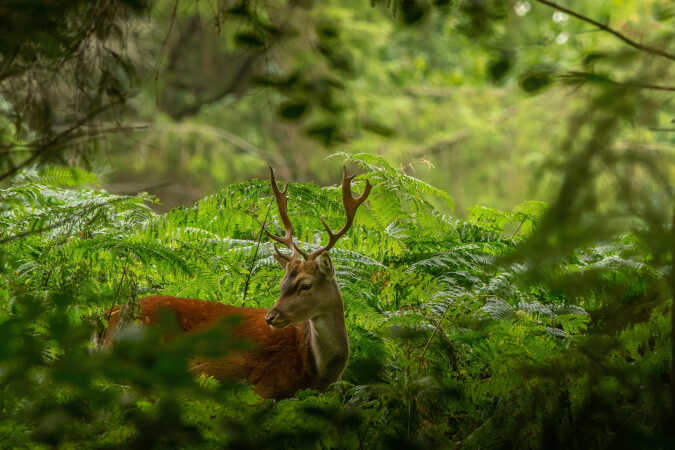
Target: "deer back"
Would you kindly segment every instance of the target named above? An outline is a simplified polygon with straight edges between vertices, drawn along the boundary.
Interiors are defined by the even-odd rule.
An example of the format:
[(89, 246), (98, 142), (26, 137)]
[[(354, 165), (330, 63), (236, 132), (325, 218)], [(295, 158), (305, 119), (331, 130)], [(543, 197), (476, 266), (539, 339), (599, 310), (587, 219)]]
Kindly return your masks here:
[[(207, 301), (156, 295), (139, 300), (141, 307), (139, 319), (145, 326), (157, 323), (161, 308), (173, 312), (180, 327), (185, 333), (197, 333), (214, 328), (222, 318), (236, 316), (241, 317), (241, 322), (234, 330), (232, 335), (224, 331), (223, 339), (243, 339), (251, 344), (252, 348), (248, 351), (234, 351), (223, 358), (206, 358), (198, 355), (191, 359), (190, 369), (193, 373), (212, 376), (218, 380), (229, 379), (244, 379), (255, 386), (254, 391), (262, 397), (279, 399), (290, 397), (299, 389), (312, 387), (315, 371), (313, 367), (309, 342), (309, 331), (306, 322), (297, 323), (283, 328), (273, 328), (268, 326), (265, 320), (268, 309), (238, 307)], [(117, 330), (120, 308), (115, 306), (111, 311), (108, 327), (103, 340), (104, 346), (109, 347)]]

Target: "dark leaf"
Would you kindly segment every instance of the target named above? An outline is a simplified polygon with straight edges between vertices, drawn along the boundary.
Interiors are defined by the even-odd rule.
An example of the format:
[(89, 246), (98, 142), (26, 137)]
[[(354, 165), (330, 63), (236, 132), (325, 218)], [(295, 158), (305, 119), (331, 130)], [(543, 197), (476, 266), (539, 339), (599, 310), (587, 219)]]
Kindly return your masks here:
[(344, 140), (339, 134), (338, 129), (336, 124), (332, 123), (321, 123), (310, 126), (305, 130), (307, 135), (320, 141), (325, 145), (329, 146)]
[(256, 48), (260, 48), (265, 46), (265, 43), (260, 37), (253, 33), (247, 32), (243, 32), (238, 34), (237, 34), (235, 38), (237, 43), (243, 46), (247, 47)]
[(282, 118), (288, 120), (297, 120), (302, 117), (309, 108), (309, 104), (302, 102), (287, 102), (282, 104), (279, 110), (279, 113)]
[(521, 78), (520, 83), (521, 88), (526, 92), (530, 93), (534, 93), (550, 85), (552, 81), (552, 76), (551, 71), (547, 70), (534, 70), (527, 73)]
[(368, 119), (366, 119), (361, 122), (361, 127), (365, 130), (378, 134), (385, 137), (390, 137), (395, 134), (395, 130), (382, 124), (375, 121)]
[(608, 57), (607, 53), (601, 52), (592, 52), (590, 53), (584, 57), (583, 64), (587, 66), (591, 65), (597, 61), (604, 59)]
[(426, 15), (428, 11), (428, 4), (415, 0), (404, 0), (401, 2), (400, 9), (401, 9), (403, 22), (408, 25), (419, 23)]
[(489, 62), (488, 67), (488, 72), (490, 77), (493, 82), (497, 83), (501, 81), (505, 78), (509, 71), (512, 67), (512, 60), (507, 54), (503, 54), (497, 59), (495, 59)]
[(229, 13), (236, 16), (245, 17), (250, 17), (250, 12), (247, 7), (245, 2), (241, 2), (228, 10)]

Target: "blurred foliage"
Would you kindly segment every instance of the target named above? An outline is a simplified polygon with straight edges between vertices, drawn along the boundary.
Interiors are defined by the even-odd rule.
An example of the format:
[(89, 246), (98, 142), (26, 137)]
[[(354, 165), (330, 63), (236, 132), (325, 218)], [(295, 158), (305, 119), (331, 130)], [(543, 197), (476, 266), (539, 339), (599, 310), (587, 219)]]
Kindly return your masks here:
[[(152, 125), (148, 131), (133, 135), (134, 152), (128, 152), (129, 138), (123, 137), (109, 163), (112, 172), (106, 187), (131, 194), (146, 189), (164, 199), (167, 206), (188, 203), (228, 182), (264, 176), (266, 165), (273, 165), (285, 178), (331, 184), (338, 169), (323, 159), (334, 151), (378, 153), (402, 169), (453, 194), (458, 214), (463, 215), (476, 203), (508, 210), (525, 198), (548, 200), (559, 187), (560, 175), (547, 169), (560, 163), (557, 148), (564, 144), (566, 125), (595, 89), (615, 83), (668, 86), (673, 78), (672, 66), (664, 59), (647, 74), (644, 69), (650, 56), (623, 45), (619, 39), (535, 1), (468, 1), (439, 2), (375, 1), (370, 9), (360, 1), (296, 2), (244, 2), (233, 8), (214, 2), (158, 2), (138, 48), (151, 67), (132, 102), (142, 121)], [(672, 41), (672, 20), (656, 11), (667, 10), (666, 1), (597, 2), (576, 0), (570, 6), (631, 36), (648, 36), (645, 41), (665, 50)], [(620, 127), (619, 141), (627, 143), (639, 140), (658, 148), (673, 144), (672, 133), (657, 130), (669, 129), (674, 115), (672, 101), (663, 101), (657, 114), (650, 106), (635, 114), (643, 119), (645, 128)], [(244, 31), (259, 38), (264, 46), (256, 49), (238, 39)], [(667, 91), (652, 91), (656, 102)]]
[[(430, 1), (287, 1), (31, 1), (0, 4), (0, 156), (0, 444), (8, 448), (672, 448), (675, 444), (674, 316), (675, 252), (673, 184), (673, 8), (668, 1)], [(265, 239), (257, 250), (260, 227), (271, 205), (268, 182), (249, 179), (273, 164), (290, 183), (290, 206), (300, 244), (307, 249), (321, 245), (320, 216), (334, 226), (342, 220), (338, 186), (332, 186), (341, 163), (361, 168), (356, 185), (368, 178), (375, 187), (353, 230), (331, 251), (344, 297), (352, 353), (343, 380), (324, 392), (304, 391), (284, 402), (262, 401), (246, 385), (192, 377), (185, 369), (194, 351), (223, 354), (241, 344), (206, 335), (161, 339), (177, 329), (170, 315), (152, 330), (129, 324), (112, 350), (95, 349), (109, 307), (155, 293), (264, 307), (272, 305), (280, 276)], [(157, 198), (141, 191), (162, 194), (168, 206), (200, 198), (196, 204), (157, 214)]]
[[(7, 23), (6, 39), (0, 42), (0, 142), (4, 156), (0, 170), (41, 161), (83, 165), (108, 174), (102, 181), (109, 190), (121, 193), (151, 192), (163, 199), (164, 209), (193, 201), (229, 182), (264, 176), (266, 165), (274, 165), (283, 177), (330, 184), (337, 167), (327, 165), (323, 158), (334, 151), (378, 153), (400, 168), (453, 194), (457, 213), (464, 216), (475, 203), (508, 210), (525, 198), (549, 200), (561, 184), (560, 174), (546, 169), (558, 165), (567, 124), (597, 88), (621, 85), (650, 90), (652, 101), (632, 112), (644, 127), (619, 126), (617, 140), (625, 146), (640, 141), (657, 150), (673, 145), (673, 104), (662, 100), (673, 78), (672, 63), (631, 47), (609, 34), (538, 1), (400, 1), (323, 1), (280, 2), (220, 0), (189, 2), (179, 0), (75, 2), (29, 1), (1, 6), (0, 19)], [(631, 37), (642, 36), (645, 45), (667, 52), (673, 37), (672, 8), (665, 0), (604, 1), (576, 0), (563, 5)]]
[(117, 0), (56, 2), (45, 0), (9, 0), (0, 4), (0, 25), (4, 33), (0, 40), (0, 182), (8, 180), (21, 169), (32, 165), (57, 162), (63, 164), (91, 165), (91, 153), (103, 146), (104, 142), (99, 138), (110, 133), (135, 130), (135, 125), (123, 125), (117, 119), (124, 110), (125, 101), (135, 89), (136, 66), (127, 48), (131, 32), (128, 22), (133, 15), (146, 11), (150, 4), (143, 0)]

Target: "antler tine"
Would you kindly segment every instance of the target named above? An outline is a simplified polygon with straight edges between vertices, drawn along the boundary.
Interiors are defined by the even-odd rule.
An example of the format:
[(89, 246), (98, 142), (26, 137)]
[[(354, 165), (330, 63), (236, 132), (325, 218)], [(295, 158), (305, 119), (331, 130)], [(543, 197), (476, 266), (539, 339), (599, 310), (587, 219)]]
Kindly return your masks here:
[[(285, 230), (285, 235), (281, 237), (273, 234), (266, 229), (264, 230), (269, 237), (286, 246), (294, 252), (291, 257), (294, 258), (300, 253), (306, 260), (308, 254), (300, 249), (293, 241), (293, 227), (288, 216), (287, 206), (288, 198), (285, 194), (287, 191), (288, 185), (287, 183), (283, 190), (280, 190), (275, 179), (274, 170), (270, 166), (270, 179), (281, 219)], [(276, 253), (280, 253), (278, 249), (275, 244)]]
[[(274, 244), (273, 244), (276, 254), (283, 259), (288, 259), (288, 256), (284, 255), (280, 250), (276, 243)], [(295, 257), (295, 253), (291, 256), (291, 260), (292, 259)], [(303, 252), (302, 254), (304, 255), (305, 253)], [(300, 250), (298, 247), (297, 250)]]
[(360, 197), (354, 198), (351, 188), (351, 182), (356, 175), (348, 176), (346, 167), (343, 166), (342, 195), (343, 203), (346, 213), (346, 222), (342, 229), (334, 234), (322, 216), (320, 219), (329, 236), (329, 241), (327, 245), (316, 250), (310, 254), (309, 259), (314, 259), (323, 253), (331, 249), (339, 239), (342, 236), (348, 231), (352, 224), (358, 207), (367, 199), (371, 190), (372, 186), (368, 180), (366, 180), (366, 185), (363, 192)]

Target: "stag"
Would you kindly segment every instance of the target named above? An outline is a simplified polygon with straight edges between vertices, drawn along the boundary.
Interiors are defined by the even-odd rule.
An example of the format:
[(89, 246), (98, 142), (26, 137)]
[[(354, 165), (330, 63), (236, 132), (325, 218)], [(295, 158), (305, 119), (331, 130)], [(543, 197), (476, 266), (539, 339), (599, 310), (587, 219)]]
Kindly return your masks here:
[[(345, 325), (343, 301), (329, 254), (330, 250), (352, 225), (358, 208), (367, 199), (372, 187), (367, 180), (363, 193), (355, 199), (351, 187), (352, 179), (343, 168), (342, 198), (347, 220), (339, 231), (333, 232), (324, 219), (320, 218), (329, 236), (327, 244), (309, 253), (302, 250), (293, 240), (293, 228), (288, 212), (287, 184), (281, 191), (275, 179), (274, 171), (270, 167), (270, 180), (285, 233), (282, 237), (265, 230), (268, 236), (291, 251), (290, 256), (281, 252), (275, 242), (274, 258), (286, 270), (280, 286), (280, 295), (271, 309), (242, 307), (237, 307), (209, 301), (156, 295), (140, 299), (140, 321), (149, 326), (157, 322), (159, 310), (165, 309), (174, 313), (184, 333), (196, 333), (212, 329), (225, 318), (240, 315), (241, 321), (234, 331), (234, 336), (244, 339), (252, 344), (251, 350), (232, 352), (221, 358), (193, 357), (190, 363), (190, 372), (212, 376), (217, 379), (236, 378), (246, 380), (253, 385), (256, 393), (265, 398), (283, 399), (293, 396), (297, 390), (309, 388), (323, 390), (341, 377), (349, 358), (349, 341)], [(117, 306), (111, 310), (109, 325), (104, 337), (104, 346), (112, 345), (118, 323), (121, 308)], [(223, 339), (232, 339), (232, 335), (223, 335)]]

